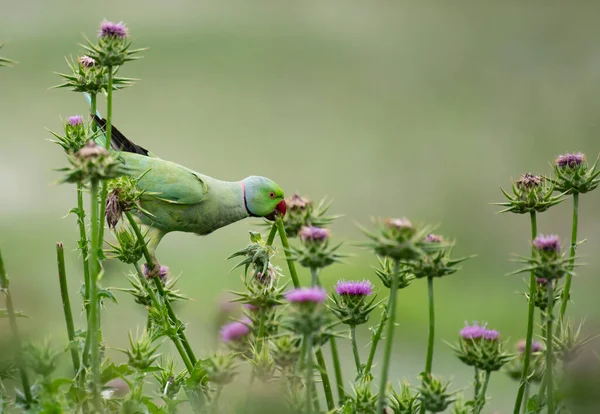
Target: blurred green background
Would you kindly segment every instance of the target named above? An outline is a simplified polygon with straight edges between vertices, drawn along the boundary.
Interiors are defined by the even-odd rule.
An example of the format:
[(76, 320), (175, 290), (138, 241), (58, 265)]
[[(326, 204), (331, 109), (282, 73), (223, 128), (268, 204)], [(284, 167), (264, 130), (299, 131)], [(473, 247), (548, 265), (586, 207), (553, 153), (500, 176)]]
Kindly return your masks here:
[[(32, 337), (50, 336), (57, 345), (66, 343), (54, 257), (56, 240), (65, 242), (72, 298), (77, 299), (80, 276), (75, 217), (66, 215), (75, 202), (74, 186), (56, 184), (66, 160), (59, 147), (46, 141), (50, 136), (44, 128), (61, 131), (61, 118), (88, 111), (81, 95), (48, 88), (61, 82), (53, 71), (67, 71), (64, 56), (78, 56), (81, 33), (93, 37), (102, 18), (126, 21), (136, 47), (149, 47), (142, 60), (125, 65), (121, 74), (142, 79), (136, 86), (115, 94), (114, 123), (133, 140), (163, 157), (218, 178), (236, 180), (252, 174), (272, 177), (290, 194), (296, 190), (315, 200), (325, 196), (334, 200), (331, 211), (346, 215), (334, 225), (335, 239), (349, 242), (343, 250), (354, 255), (347, 264), (329, 268), (322, 274), (329, 286), (339, 278), (376, 280), (370, 268), (375, 258), (351, 244), (364, 239), (354, 223), (368, 224), (372, 217), (405, 216), (416, 222), (440, 223), (439, 231), (457, 239), (456, 255), (478, 254), (460, 273), (436, 282), (437, 339), (434, 372), (453, 378), (455, 390), (469, 386), (471, 371), (459, 363), (443, 340), (453, 341), (466, 320), (484, 320), (514, 342), (524, 335), (527, 314), (522, 277), (504, 275), (518, 267), (509, 261), (511, 254), (529, 252), (529, 224), (527, 216), (498, 215), (490, 202), (503, 200), (498, 186), (507, 187), (524, 172), (550, 173), (549, 163), (559, 152), (584, 151), (592, 161), (598, 154), (600, 95), (599, 2), (481, 2), (306, 1), (298, 2), (240, 1), (216, 2), (180, 1), (0, 1), (0, 42), (7, 43), (1, 54), (19, 61), (18, 66), (0, 71), (0, 245), (10, 275), (17, 307), (32, 317), (20, 325)], [(215, 314), (226, 289), (241, 289), (240, 274), (225, 257), (245, 245), (257, 222), (247, 220), (203, 238), (184, 233), (166, 236), (157, 254), (180, 280), (180, 289), (194, 299), (178, 307), (199, 354), (205, 355), (213, 348)], [(578, 251), (587, 266), (580, 269), (574, 282), (571, 315), (586, 318), (585, 332), (597, 332), (600, 325), (598, 291), (600, 210), (600, 190), (581, 197), (580, 239), (589, 239)], [(427, 332), (426, 285), (418, 281), (399, 295), (399, 321), (392, 380), (415, 379), (423, 365)], [(107, 342), (113, 347), (125, 346), (127, 332), (144, 326), (144, 311), (124, 294), (116, 293), (121, 305), (108, 304), (103, 316)], [(571, 199), (539, 217), (540, 232), (559, 234), (568, 245)], [(500, 373), (491, 378), (491, 400), (486, 412), (509, 411), (516, 386)], [(106, 286), (125, 286), (124, 267), (107, 262)], [(360, 339), (366, 348), (369, 336), (365, 328)], [(350, 348), (342, 349), (350, 365)], [(0, 335), (8, 334), (2, 321)]]

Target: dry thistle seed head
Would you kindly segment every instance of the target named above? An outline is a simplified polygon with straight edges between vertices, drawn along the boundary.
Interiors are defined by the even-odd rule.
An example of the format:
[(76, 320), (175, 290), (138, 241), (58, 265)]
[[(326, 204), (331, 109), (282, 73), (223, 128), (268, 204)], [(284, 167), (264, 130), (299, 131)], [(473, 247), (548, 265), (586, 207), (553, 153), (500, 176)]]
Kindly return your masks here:
[(114, 229), (122, 217), (123, 212), (131, 210), (135, 208), (141, 209), (139, 201), (141, 197), (145, 194), (145, 190), (141, 189), (138, 185), (139, 181), (143, 178), (144, 174), (139, 177), (135, 178), (127, 176), (122, 176), (108, 182), (108, 188), (109, 194), (106, 200), (106, 220), (109, 228)]
[(226, 354), (222, 353), (216, 353), (205, 361), (204, 362), (204, 366), (209, 382), (220, 385), (226, 385), (232, 382), (237, 374), (235, 370), (237, 368), (236, 355), (231, 353)]
[(298, 236), (299, 231), (304, 227), (308, 227), (312, 226), (319, 227), (324, 227), (330, 224), (340, 216), (326, 216), (331, 203), (324, 199), (315, 205), (312, 201), (307, 198), (303, 197), (298, 194), (293, 194), (292, 196), (285, 199), (287, 207), (287, 214), (282, 218), (287, 236), (291, 238)]
[(554, 185), (556, 190), (567, 194), (582, 193), (586, 193), (595, 189), (600, 182), (600, 170), (597, 169), (598, 160), (590, 167), (587, 162), (585, 155), (582, 153), (569, 153), (558, 156), (555, 160), (554, 167), (555, 178), (550, 179)]
[(370, 314), (380, 303), (375, 303), (375, 295), (369, 301), (368, 297), (372, 295), (374, 287), (369, 281), (348, 281), (340, 280), (335, 287), (336, 295), (333, 295), (331, 299), (333, 303), (329, 307), (337, 318), (343, 323), (352, 326), (356, 326), (367, 322)]
[(542, 212), (559, 203), (563, 200), (563, 194), (554, 197), (552, 194), (555, 188), (551, 181), (542, 176), (527, 173), (521, 176), (520, 179), (512, 183), (512, 194), (507, 193), (504, 189), (500, 189), (508, 201), (501, 203), (493, 203), (496, 205), (507, 207), (500, 213), (507, 212), (511, 212), (519, 214), (523, 214), (533, 212)]
[(513, 354), (508, 354), (505, 350), (505, 342), (500, 340), (500, 334), (497, 330), (489, 330), (485, 324), (481, 326), (476, 323), (469, 325), (466, 322), (466, 326), (461, 330), (458, 345), (451, 346), (460, 360), (467, 365), (475, 367), (483, 371), (489, 372), (496, 371), (500, 369), (513, 358)]

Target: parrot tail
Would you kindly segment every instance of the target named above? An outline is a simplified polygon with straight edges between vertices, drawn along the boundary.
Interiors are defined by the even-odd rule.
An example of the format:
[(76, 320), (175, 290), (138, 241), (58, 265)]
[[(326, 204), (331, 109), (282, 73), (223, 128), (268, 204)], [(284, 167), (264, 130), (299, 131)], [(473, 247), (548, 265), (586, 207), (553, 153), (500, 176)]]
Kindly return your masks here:
[[(134, 143), (128, 139), (112, 124), (111, 131), (111, 147), (115, 150), (119, 151), (123, 151), (133, 153), (149, 156), (149, 152), (144, 148)], [(106, 133), (106, 120), (100, 117), (96, 114), (92, 114), (93, 118), (95, 122), (103, 133)], [(102, 141), (106, 139), (104, 134), (101, 137)]]

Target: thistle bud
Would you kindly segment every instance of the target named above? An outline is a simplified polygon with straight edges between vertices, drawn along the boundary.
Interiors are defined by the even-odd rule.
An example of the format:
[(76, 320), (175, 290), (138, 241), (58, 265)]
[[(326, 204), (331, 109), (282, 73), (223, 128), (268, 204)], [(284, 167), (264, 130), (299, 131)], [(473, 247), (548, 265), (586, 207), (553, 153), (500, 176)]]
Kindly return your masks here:
[(327, 315), (323, 310), (323, 304), (327, 296), (324, 290), (318, 287), (312, 288), (299, 288), (287, 293), (285, 297), (292, 305), (286, 321), (287, 327), (294, 333), (305, 335), (313, 334), (319, 332), (325, 325), (328, 322)]
[(577, 327), (571, 319), (566, 319), (559, 323), (557, 335), (554, 338), (554, 347), (557, 358), (561, 360), (565, 364), (569, 364), (575, 360), (581, 353), (587, 344), (598, 337), (597, 335), (588, 337), (581, 339), (582, 322)]
[(451, 256), (453, 244), (445, 242), (442, 236), (429, 233), (423, 240), (422, 247), (424, 253), (419, 259), (409, 263), (406, 267), (416, 278), (430, 278), (447, 276), (455, 273), (460, 269), (459, 264), (469, 259), (471, 257), (465, 257), (453, 259)]
[(553, 184), (544, 177), (528, 173), (521, 176), (519, 180), (512, 183), (512, 195), (501, 188), (501, 190), (508, 201), (501, 203), (493, 203), (496, 205), (507, 207), (499, 213), (510, 212), (521, 214), (535, 212), (542, 212), (559, 203), (563, 200), (562, 194), (556, 197), (551, 196), (555, 189)]
[(459, 359), (467, 365), (475, 367), (483, 371), (490, 372), (499, 370), (503, 366), (512, 359), (512, 356), (504, 351), (505, 343), (500, 340), (500, 335), (498, 331), (486, 329), (486, 325), (480, 326), (476, 323), (472, 325), (466, 325), (460, 332), (459, 342), (457, 346), (452, 347)]
[(421, 386), (418, 390), (419, 394), (418, 396), (422, 409), (435, 413), (444, 411), (451, 404), (455, 401), (454, 395), (457, 393), (449, 393), (448, 390), (450, 383), (445, 383), (439, 378), (434, 375), (421, 374), (422, 382)]
[(187, 375), (187, 371), (182, 371), (179, 373), (175, 373), (175, 362), (171, 359), (161, 359), (158, 364), (159, 372), (153, 374), (159, 385), (158, 394), (169, 399), (175, 399), (181, 388), (185, 383)]
[[(544, 373), (544, 364), (543, 345), (537, 341), (532, 341), (531, 346), (531, 352), (528, 378), (535, 383), (540, 383)], [(516, 343), (515, 348), (517, 353), (517, 357), (511, 360), (505, 367), (506, 373), (514, 380), (520, 381), (523, 369), (523, 363), (526, 347), (526, 341), (523, 339)]]
[(419, 229), (406, 219), (386, 219), (377, 223), (377, 228), (376, 232), (371, 232), (363, 229), (364, 234), (371, 240), (364, 245), (372, 248), (377, 255), (402, 262), (406, 262), (419, 259), (423, 253), (423, 243), (425, 236), (429, 233), (428, 229)]
[(262, 238), (260, 233), (250, 231), (250, 237), (251, 243), (245, 248), (234, 253), (227, 258), (228, 259), (240, 256), (246, 257), (242, 261), (235, 266), (234, 269), (243, 266), (246, 274), (249, 267), (252, 266), (254, 270), (255, 274), (261, 273), (263, 275), (267, 274), (270, 261), (275, 252), (272, 246), (268, 245)]
[(372, 392), (371, 382), (366, 381), (360, 381), (355, 385), (353, 386), (354, 396), (350, 397), (347, 396), (347, 400), (341, 410), (344, 413), (353, 413), (360, 414), (375, 413), (377, 404), (378, 394)]
[(51, 141), (58, 144), (69, 154), (73, 154), (77, 152), (85, 146), (89, 139), (87, 129), (84, 124), (83, 117), (79, 115), (75, 115), (68, 118), (64, 125), (64, 129), (65, 135), (63, 136), (57, 134), (51, 131), (49, 132), (58, 140), (53, 140)]
[(44, 378), (49, 378), (56, 369), (60, 353), (53, 350), (48, 340), (43, 342), (34, 342), (30, 343), (25, 346), (25, 363), (32, 371)]
[(150, 369), (159, 356), (156, 352), (160, 345), (153, 345), (154, 340), (145, 330), (142, 335), (138, 339), (134, 340), (130, 332), (129, 339), (130, 347), (126, 350), (121, 350), (121, 352), (125, 353), (128, 358), (128, 365), (135, 369), (143, 372)]
[(600, 182), (600, 170), (597, 170), (597, 161), (590, 167), (587, 162), (585, 155), (582, 153), (568, 153), (558, 156), (555, 160), (554, 167), (554, 171), (556, 178), (552, 180), (556, 190), (567, 194), (582, 193), (586, 193), (595, 189)]
[(235, 370), (237, 366), (235, 359), (235, 354), (229, 354), (217, 353), (205, 361), (205, 367), (209, 382), (220, 385), (225, 385), (231, 383), (237, 374)]
[(292, 252), (295, 260), (299, 262), (302, 266), (313, 269), (321, 269), (341, 260), (344, 256), (337, 252), (341, 244), (335, 246), (330, 248), (328, 242), (331, 232), (327, 229), (311, 226), (309, 227), (303, 227), (298, 234), (302, 242), (302, 248), (292, 247)]
[(114, 232), (115, 237), (118, 243), (115, 245), (108, 242), (106, 243), (113, 249), (109, 252), (113, 254), (113, 257), (127, 264), (134, 264), (139, 262), (143, 256), (143, 250), (145, 245), (143, 241), (139, 240), (137, 236), (132, 229), (127, 227)]
[[(533, 296), (534, 306), (538, 308), (544, 312), (548, 306), (548, 279), (542, 278), (536, 278), (536, 284), (535, 295)], [(562, 286), (557, 286), (556, 280), (554, 278), (551, 283), (553, 284), (554, 301), (560, 300), (563, 292)], [(524, 293), (525, 297), (529, 300), (531, 298), (528, 291)]]
[[(373, 268), (376, 274), (387, 289), (391, 288), (392, 278), (394, 275), (394, 261), (388, 258), (383, 258), (378, 257), (380, 268)], [(403, 289), (409, 286), (412, 281), (416, 278), (411, 271), (410, 267), (402, 263), (399, 267), (396, 277), (398, 280), (398, 289)]]
[(368, 281), (347, 281), (341, 280), (336, 284), (335, 289), (337, 295), (332, 296), (333, 305), (329, 307), (342, 323), (352, 326), (356, 326), (367, 322), (370, 314), (378, 304), (374, 304), (375, 297), (369, 300), (367, 298), (373, 294), (373, 285)]
[(246, 358), (252, 367), (254, 376), (263, 382), (266, 382), (272, 380), (275, 372), (276, 366), (273, 358), (270, 354), (268, 349), (265, 345), (260, 351), (255, 347), (251, 347), (251, 354), (248, 356)]
[(115, 156), (96, 144), (92, 139), (87, 144), (80, 149), (73, 155), (68, 157), (71, 166), (60, 170), (66, 171), (66, 175), (61, 182), (85, 182), (89, 180), (101, 180), (115, 178), (123, 174), (125, 170), (122, 162), (118, 160)]
[(390, 413), (397, 414), (419, 414), (420, 406), (419, 394), (413, 394), (409, 385), (406, 381), (401, 384), (400, 393), (398, 393), (392, 389), (389, 399), (389, 403)]
[(301, 346), (301, 342), (300, 338), (287, 334), (279, 336), (270, 341), (270, 351), (276, 366), (283, 371), (294, 366), (300, 360)]
[(567, 274), (572, 272), (569, 263), (569, 258), (565, 257), (561, 252), (560, 242), (558, 236), (554, 235), (547, 235), (549, 236), (540, 235), (533, 240), (533, 257), (519, 257), (518, 261), (527, 265), (525, 267), (510, 274), (515, 274), (527, 272), (533, 272), (538, 282), (538, 287), (543, 286), (549, 281), (560, 279)]

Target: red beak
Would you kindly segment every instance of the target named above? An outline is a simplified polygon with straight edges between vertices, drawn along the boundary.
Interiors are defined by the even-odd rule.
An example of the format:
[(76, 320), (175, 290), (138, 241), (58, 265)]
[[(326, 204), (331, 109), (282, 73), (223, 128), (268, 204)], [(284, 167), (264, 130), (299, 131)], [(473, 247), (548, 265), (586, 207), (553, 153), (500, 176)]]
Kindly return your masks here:
[(287, 209), (286, 203), (284, 199), (277, 204), (276, 209), (282, 216), (285, 216)]

